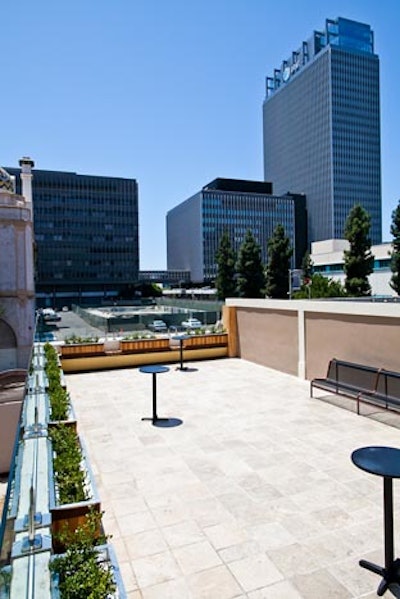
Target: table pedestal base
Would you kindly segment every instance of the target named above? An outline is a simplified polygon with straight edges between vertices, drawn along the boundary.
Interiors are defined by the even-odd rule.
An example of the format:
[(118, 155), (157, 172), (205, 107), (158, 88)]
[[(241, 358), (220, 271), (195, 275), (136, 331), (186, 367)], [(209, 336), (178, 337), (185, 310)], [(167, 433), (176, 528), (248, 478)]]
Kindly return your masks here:
[(400, 584), (400, 559), (396, 559), (388, 568), (383, 567), (375, 564), (366, 560), (360, 560), (359, 565), (364, 568), (378, 575), (382, 576), (382, 580), (378, 587), (377, 594), (378, 596), (382, 596), (388, 589), (390, 585), (395, 583)]
[(170, 419), (168, 418), (162, 418), (155, 416), (157, 417), (142, 417), (141, 420), (144, 421), (152, 421), (154, 424), (154, 422), (163, 421), (167, 421)]

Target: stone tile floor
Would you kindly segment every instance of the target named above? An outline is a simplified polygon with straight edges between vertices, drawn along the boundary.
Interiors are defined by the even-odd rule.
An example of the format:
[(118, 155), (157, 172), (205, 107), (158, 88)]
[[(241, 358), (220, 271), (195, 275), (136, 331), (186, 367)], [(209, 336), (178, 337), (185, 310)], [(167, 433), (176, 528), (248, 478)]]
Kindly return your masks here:
[[(78, 427), (86, 442), (102, 502), (106, 532), (112, 536), (129, 599), (339, 599), (376, 597), (379, 577), (360, 568), (357, 560), (364, 558), (383, 563), (382, 479), (357, 470), (350, 460), (351, 451), (364, 445), (400, 445), (399, 429), (317, 399), (310, 399), (308, 382), (236, 358), (190, 364), (191, 370), (182, 373), (172, 365), (169, 372), (158, 376), (158, 415), (182, 420), (182, 425), (171, 427), (154, 426), (140, 417), (151, 415), (151, 376), (134, 369), (67, 375), (67, 383), (78, 419)], [(400, 489), (394, 480), (395, 513), (400, 513)]]

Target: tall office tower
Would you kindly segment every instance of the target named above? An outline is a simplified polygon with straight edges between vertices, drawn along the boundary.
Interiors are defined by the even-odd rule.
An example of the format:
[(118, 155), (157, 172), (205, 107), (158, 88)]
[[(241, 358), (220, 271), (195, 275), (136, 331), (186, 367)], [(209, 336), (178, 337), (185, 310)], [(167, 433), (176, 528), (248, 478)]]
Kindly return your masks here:
[[(139, 261), (138, 220), (138, 188), (136, 180), (130, 179), (76, 174), (72, 172), (64, 172), (33, 169), (31, 182), (33, 211), (34, 230), (36, 249), (36, 293), (37, 305), (59, 307), (73, 303), (98, 303), (107, 298), (112, 298), (138, 280)], [(21, 193), (21, 176), (23, 181), (27, 176), (23, 169), (7, 168), (8, 173), (16, 176), (17, 192)]]
[(265, 265), (268, 260), (267, 243), (277, 224), (282, 224), (294, 250), (293, 265), (299, 268), (307, 246), (305, 196), (293, 194), (279, 196), (272, 194), (272, 183), (265, 182), (218, 178), (204, 186), (198, 193), (167, 212), (167, 269), (186, 269), (191, 271), (192, 282), (212, 282), (217, 274), (216, 254), (224, 231), (228, 231), (233, 248), (238, 251), (244, 239), (246, 232), (250, 229), (261, 248), (262, 259)]
[(381, 175), (380, 150), (379, 58), (374, 52), (373, 32), (369, 25), (342, 18), (326, 20), (325, 31), (317, 31), (284, 61), (266, 81), (266, 97), (263, 108), (264, 158), (264, 179), (273, 182), (275, 192), (281, 194), (290, 191), (306, 194), (307, 200), (309, 242), (344, 237), (344, 223), (353, 205), (359, 202), (371, 216), (371, 239), (373, 244), (381, 243)]

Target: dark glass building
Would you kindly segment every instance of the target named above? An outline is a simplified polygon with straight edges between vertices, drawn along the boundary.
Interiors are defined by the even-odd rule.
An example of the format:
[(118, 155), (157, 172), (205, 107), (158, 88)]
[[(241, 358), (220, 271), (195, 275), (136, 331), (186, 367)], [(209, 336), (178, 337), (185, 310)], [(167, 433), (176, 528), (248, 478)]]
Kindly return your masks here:
[(360, 202), (372, 218), (371, 237), (373, 245), (381, 242), (381, 168), (380, 145), (379, 60), (374, 51), (373, 33), (369, 25), (342, 18), (334, 20), (326, 20), (324, 31), (317, 31), (284, 61), (267, 80), (266, 98), (263, 107), (264, 155), (264, 178), (273, 181), (275, 193), (284, 193), (290, 190), (306, 194), (307, 202), (309, 241), (344, 237), (344, 223), (353, 205)]
[[(138, 280), (139, 262), (138, 227), (138, 188), (136, 180), (130, 179), (76, 174), (72, 172), (62, 172), (33, 169), (32, 188), (36, 253), (36, 294), (38, 307), (48, 305), (59, 307), (73, 303), (97, 303), (106, 298), (111, 298)], [(6, 168), (9, 173), (16, 176), (17, 193), (21, 193), (20, 169)]]
[(268, 264), (267, 243), (277, 224), (282, 224), (294, 250), (293, 267), (299, 268), (307, 248), (305, 195), (291, 194), (280, 196), (272, 194), (272, 183), (265, 182), (218, 178), (202, 188), (202, 190), (167, 213), (167, 269), (187, 269), (191, 271), (192, 282), (212, 282), (217, 275), (216, 255), (223, 232), (228, 230), (233, 248), (237, 251), (243, 242), (246, 232), (250, 229), (261, 248), (263, 263)]

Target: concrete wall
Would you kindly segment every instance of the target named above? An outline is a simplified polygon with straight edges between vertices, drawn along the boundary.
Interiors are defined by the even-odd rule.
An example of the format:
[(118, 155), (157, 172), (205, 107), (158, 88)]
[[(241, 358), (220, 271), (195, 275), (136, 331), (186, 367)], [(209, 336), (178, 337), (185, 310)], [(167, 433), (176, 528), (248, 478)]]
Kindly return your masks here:
[(233, 298), (226, 301), (226, 310), (234, 312), (225, 320), (235, 320), (237, 329), (236, 355), (248, 360), (307, 379), (325, 375), (329, 361), (332, 357), (392, 370), (400, 371), (400, 303), (369, 303), (353, 301), (348, 302), (293, 300), (265, 300), (239, 299)]

